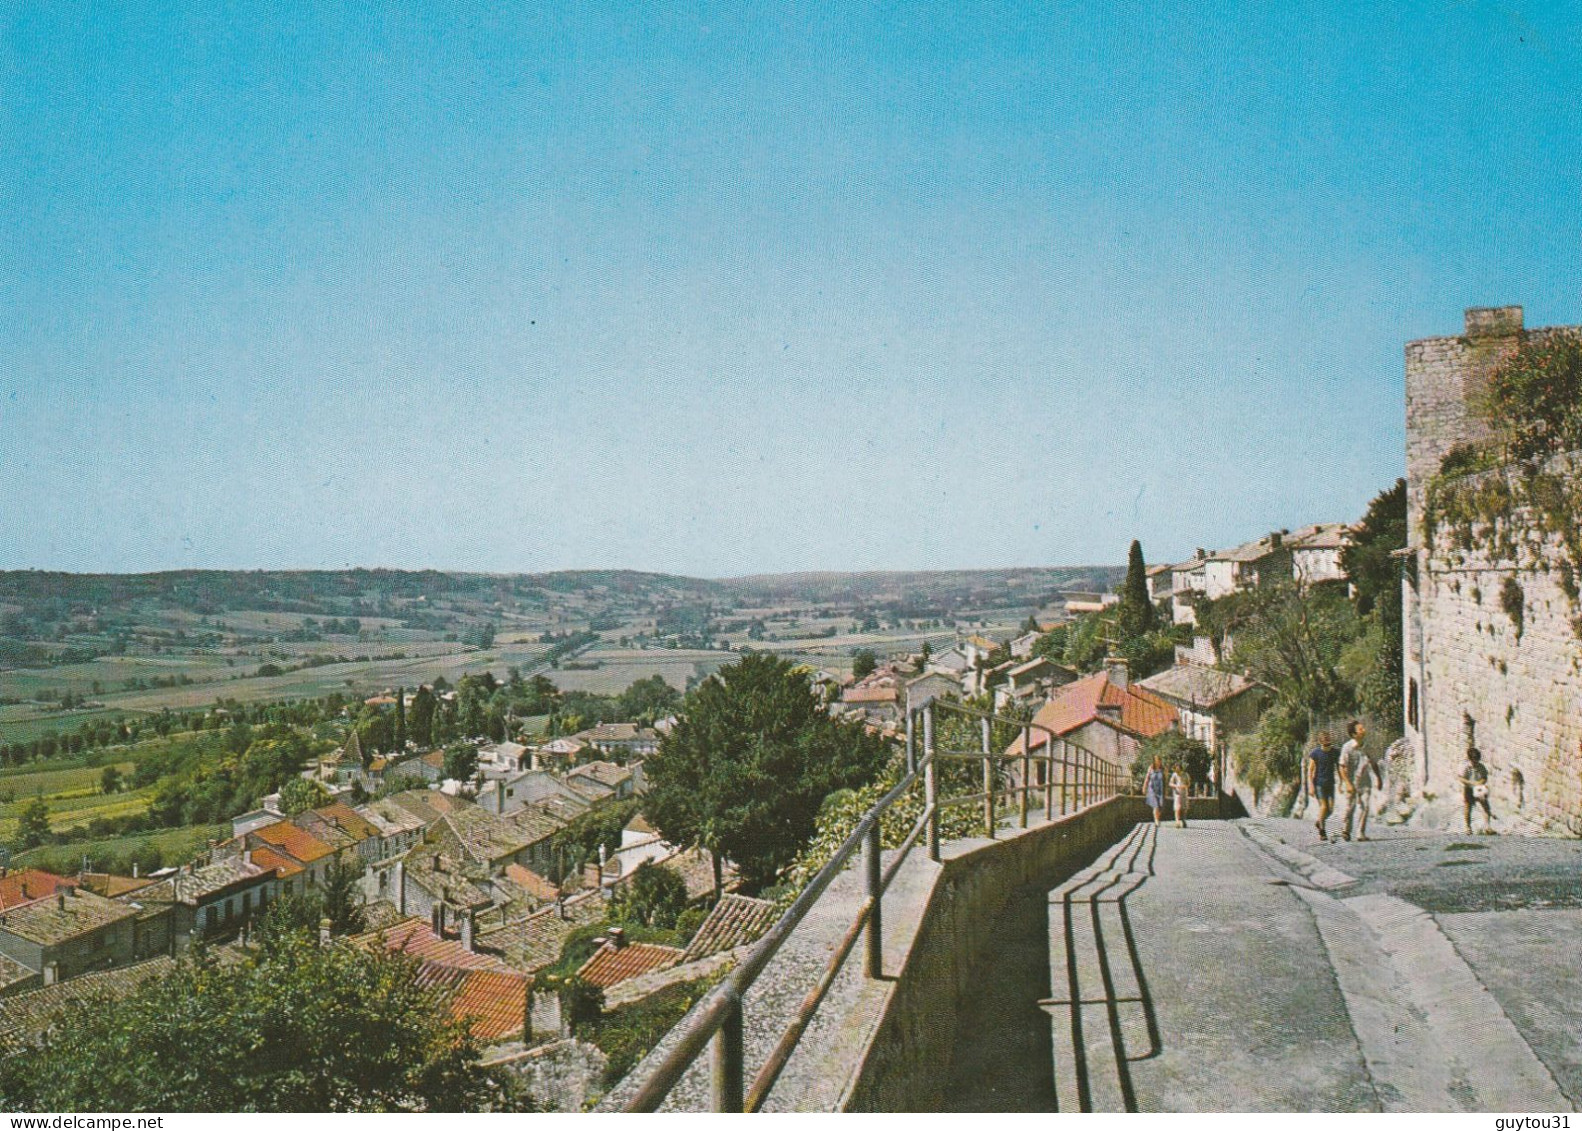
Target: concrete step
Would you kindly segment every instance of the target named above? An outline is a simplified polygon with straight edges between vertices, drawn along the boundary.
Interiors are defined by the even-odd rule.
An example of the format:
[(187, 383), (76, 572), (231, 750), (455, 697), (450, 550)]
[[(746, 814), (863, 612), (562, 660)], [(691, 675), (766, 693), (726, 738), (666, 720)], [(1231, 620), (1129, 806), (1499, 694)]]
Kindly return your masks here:
[(1127, 1061), (1153, 1048), (1121, 901), (1152, 874), (1151, 855), (1156, 833), (1152, 825), (1140, 825), (1096, 863), (1053, 891), (1050, 896), (1051, 998), (1040, 1004), (1051, 1017), (1056, 1098), (1061, 1111), (1118, 1112), (1136, 1110)]

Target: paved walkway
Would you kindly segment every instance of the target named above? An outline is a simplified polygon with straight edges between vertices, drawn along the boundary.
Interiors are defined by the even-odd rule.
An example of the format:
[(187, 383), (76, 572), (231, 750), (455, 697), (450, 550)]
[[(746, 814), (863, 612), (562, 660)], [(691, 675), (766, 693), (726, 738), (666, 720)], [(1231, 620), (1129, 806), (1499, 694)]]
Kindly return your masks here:
[[(1050, 996), (1040, 1003), (1051, 1019), (1054, 1104), (1061, 1111), (1408, 1111), (1571, 1110), (1578, 1099), (1582, 993), (1571, 987), (1582, 912), (1554, 906), (1555, 883), (1572, 850), (1547, 844), (1481, 849), (1419, 842), (1324, 846), (1297, 822), (1196, 822), (1185, 828), (1143, 826), (1048, 898)], [(1459, 908), (1475, 904), (1459, 866), (1440, 868), (1441, 857), (1493, 852), (1509, 853), (1508, 867), (1483, 876), (1483, 887), (1504, 892), (1493, 910), (1432, 913), (1391, 887), (1422, 897), (1449, 887), (1440, 902)], [(956, 1107), (1001, 1106), (1014, 1095), (1002, 1089), (992, 1095), (956, 1094)], [(1511, 889), (1528, 882), (1547, 910), (1509, 907)], [(1038, 1089), (1023, 1089), (1024, 1110), (1038, 1105)], [(1020, 1029), (1003, 1035), (1018, 1048), (1029, 1044)]]

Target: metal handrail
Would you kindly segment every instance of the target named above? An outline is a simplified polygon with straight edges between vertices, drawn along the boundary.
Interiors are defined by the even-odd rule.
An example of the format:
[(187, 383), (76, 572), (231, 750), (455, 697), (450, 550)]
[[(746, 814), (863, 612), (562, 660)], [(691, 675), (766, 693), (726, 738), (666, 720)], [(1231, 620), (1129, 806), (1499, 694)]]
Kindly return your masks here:
[[(997, 829), (995, 797), (1020, 796), (1020, 827), (1027, 827), (1030, 795), (1043, 791), (1045, 820), (1054, 819), (1054, 798), (1058, 787), (1061, 816), (1110, 798), (1130, 779), (1125, 771), (1036, 723), (1005, 718), (964, 704), (934, 699), (907, 712), (906, 771), (900, 781), (869, 809), (820, 870), (735, 969), (683, 1022), (679, 1039), (622, 1108), (629, 1112), (655, 1112), (702, 1052), (712, 1042), (712, 1099), (715, 1112), (759, 1111), (861, 936), (866, 936), (866, 976), (882, 977), (882, 900), (907, 857), (926, 832), (928, 857), (940, 860), (939, 817), (942, 810), (960, 804), (983, 802), (987, 836), (993, 838)], [(750, 1087), (745, 1089), (742, 1004), (749, 989), (861, 845), (864, 849), (866, 897), (856, 917)], [(886, 867), (882, 865), (881, 817), (920, 782), (924, 789), (924, 809)], [(936, 766), (944, 760), (983, 761), (985, 789), (972, 795), (939, 800)], [(935, 748), (935, 708), (981, 721), (979, 751), (943, 751)], [(1023, 736), (1020, 754), (997, 753), (990, 748), (994, 723), (1014, 726)], [(1021, 784), (999, 787), (995, 763), (1021, 766)], [(923, 754), (918, 757), (916, 718), (922, 715)], [(1043, 782), (1033, 784), (1031, 766), (1044, 764)], [(1032, 753), (1032, 732), (1042, 732), (1041, 754)]]

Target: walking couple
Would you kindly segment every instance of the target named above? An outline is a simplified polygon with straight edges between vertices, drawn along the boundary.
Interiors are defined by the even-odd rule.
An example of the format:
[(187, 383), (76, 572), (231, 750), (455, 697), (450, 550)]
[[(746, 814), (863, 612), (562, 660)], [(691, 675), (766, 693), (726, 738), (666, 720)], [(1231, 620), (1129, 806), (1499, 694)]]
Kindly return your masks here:
[[(1144, 801), (1152, 811), (1156, 827), (1161, 823), (1166, 787), (1165, 769), (1161, 757), (1155, 756), (1145, 778), (1144, 787)], [(1177, 827), (1185, 827), (1189, 803), (1190, 776), (1182, 766), (1178, 765), (1171, 769), (1168, 781), (1168, 788), (1174, 800), (1175, 823)]]
[(1382, 786), (1383, 769), (1363, 747), (1362, 742), (1366, 734), (1366, 725), (1358, 719), (1347, 724), (1348, 739), (1338, 752), (1334, 750), (1332, 737), (1326, 730), (1318, 733), (1315, 746), (1306, 761), (1308, 791), (1318, 802), (1317, 832), (1321, 840), (1328, 841), (1327, 821), (1333, 810), (1337, 780), (1345, 793), (1346, 805), (1342, 837), (1350, 842), (1355, 818), (1359, 841), (1369, 841), (1366, 831), (1375, 786)]

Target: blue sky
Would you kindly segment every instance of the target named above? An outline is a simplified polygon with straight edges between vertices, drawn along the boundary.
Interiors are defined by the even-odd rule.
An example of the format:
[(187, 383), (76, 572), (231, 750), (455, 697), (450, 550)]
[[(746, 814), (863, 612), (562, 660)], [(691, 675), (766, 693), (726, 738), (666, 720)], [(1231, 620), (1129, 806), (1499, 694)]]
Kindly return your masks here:
[(0, 566), (96, 570), (380, 566), (500, 570), (624, 567), (717, 576), (766, 571), (1039, 565), (1122, 560), (1132, 536), (1158, 561), (1310, 521), (1353, 518), (1403, 470), (1402, 344), (1459, 330), (1463, 306), (1522, 303), (1530, 325), (1582, 322), (1582, 5), (1038, 5), (420, 6), (121, 5), (0, 3), (0, 210)]

